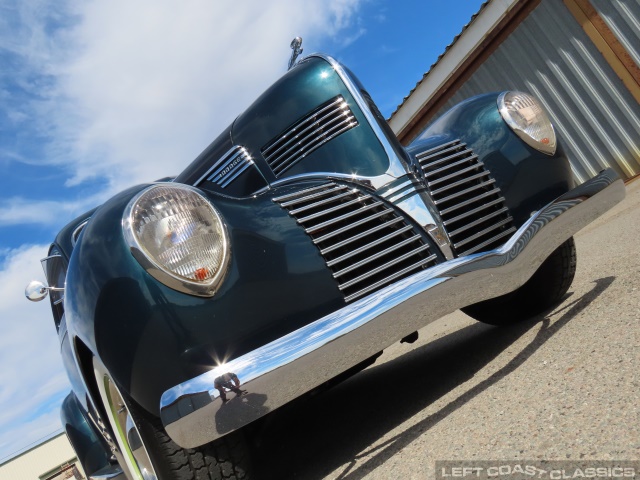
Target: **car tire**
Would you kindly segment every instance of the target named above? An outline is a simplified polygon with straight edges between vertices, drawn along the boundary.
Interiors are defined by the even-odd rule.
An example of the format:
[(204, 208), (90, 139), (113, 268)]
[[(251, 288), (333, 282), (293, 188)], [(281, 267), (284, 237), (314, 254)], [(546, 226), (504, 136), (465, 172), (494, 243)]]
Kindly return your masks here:
[(185, 449), (177, 445), (166, 433), (159, 419), (151, 418), (144, 419), (138, 418), (138, 428), (148, 447), (149, 454), (160, 479), (183, 480), (247, 480), (251, 478), (249, 463), (250, 456), (248, 444), (241, 431), (232, 432), (218, 440), (197, 448)]
[(542, 264), (530, 279), (518, 289), (508, 294), (481, 302), (462, 308), (464, 313), (481, 322), (493, 325), (504, 325), (527, 319), (549, 310), (559, 304), (570, 287), (575, 275), (576, 267), (576, 251), (574, 239), (571, 237), (556, 249)]
[(119, 450), (118, 458), (128, 477), (134, 480), (245, 480), (251, 479), (249, 446), (241, 430), (233, 432), (216, 441), (197, 448), (185, 449), (176, 444), (166, 433), (160, 420), (144, 410), (119, 389), (106, 370), (98, 361), (94, 361), (94, 368), (102, 402)]

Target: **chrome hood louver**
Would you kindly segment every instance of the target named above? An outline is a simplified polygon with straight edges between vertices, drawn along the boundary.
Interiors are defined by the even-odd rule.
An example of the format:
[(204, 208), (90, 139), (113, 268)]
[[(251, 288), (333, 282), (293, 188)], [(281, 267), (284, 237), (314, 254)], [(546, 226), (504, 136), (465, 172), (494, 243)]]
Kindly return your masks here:
[(250, 167), (254, 164), (253, 160), (244, 147), (235, 145), (224, 155), (195, 182), (193, 186), (198, 186), (206, 180), (215, 184), (224, 189)]
[(355, 188), (331, 182), (273, 199), (289, 212), (311, 237), (325, 260), (347, 301), (352, 301), (420, 270), (435, 265), (437, 256), (431, 252), (430, 247), (419, 233), (390, 207), (380, 200)]
[(505, 204), (505, 200), (490, 173), (472, 150), (458, 139), (420, 153), (416, 157), (424, 174), (427, 186), (435, 205), (438, 209), (456, 255), (463, 256), (480, 251), (493, 249), (505, 242), (516, 229), (513, 225), (513, 220)]
[(301, 119), (260, 150), (262, 154), (276, 177), (280, 177), (284, 172), (308, 155), (332, 139), (358, 125), (358, 121), (342, 96), (338, 95), (322, 105)]

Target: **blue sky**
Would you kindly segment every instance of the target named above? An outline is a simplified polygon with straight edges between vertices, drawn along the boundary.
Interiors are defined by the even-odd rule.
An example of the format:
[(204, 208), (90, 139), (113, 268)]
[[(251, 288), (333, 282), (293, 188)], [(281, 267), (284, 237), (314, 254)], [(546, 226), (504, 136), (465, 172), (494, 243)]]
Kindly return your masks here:
[(335, 0), (221, 1), (115, 0), (107, 2), (72, 0), (0, 0), (0, 287), (0, 318), (3, 334), (0, 338), (0, 463), (8, 456), (60, 429), (58, 407), (69, 388), (58, 354), (57, 338), (47, 303), (29, 304), (22, 295), (27, 281), (43, 277), (39, 262), (60, 226), (127, 186), (179, 172), (266, 87), (285, 71), (293, 36), (303, 36), (305, 53), (322, 51), (332, 55), (353, 69), (387, 118), (480, 7), (483, 0)]

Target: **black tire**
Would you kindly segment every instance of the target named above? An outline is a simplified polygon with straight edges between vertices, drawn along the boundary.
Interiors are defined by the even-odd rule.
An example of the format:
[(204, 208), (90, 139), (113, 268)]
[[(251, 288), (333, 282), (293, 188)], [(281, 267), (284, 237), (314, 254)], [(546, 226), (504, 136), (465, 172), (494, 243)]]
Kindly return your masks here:
[(559, 304), (570, 287), (575, 275), (576, 265), (576, 251), (574, 239), (570, 238), (554, 251), (543, 263), (530, 279), (518, 289), (508, 294), (465, 307), (462, 311), (473, 318), (484, 323), (495, 325), (504, 325), (527, 319), (549, 310)]
[(166, 433), (160, 420), (147, 414), (136, 411), (136, 424), (158, 476), (159, 480), (249, 480), (251, 476), (249, 445), (244, 436), (242, 431), (233, 432), (213, 442), (197, 448), (185, 449), (177, 445)]
[(185, 449), (177, 445), (166, 433), (160, 419), (150, 414), (143, 409), (117, 386), (102, 363), (94, 358), (94, 368), (100, 398), (118, 450), (116, 455), (121, 466), (132, 480), (247, 480), (251, 479), (249, 445), (244, 436), (242, 430), (230, 433), (214, 442), (197, 448)]

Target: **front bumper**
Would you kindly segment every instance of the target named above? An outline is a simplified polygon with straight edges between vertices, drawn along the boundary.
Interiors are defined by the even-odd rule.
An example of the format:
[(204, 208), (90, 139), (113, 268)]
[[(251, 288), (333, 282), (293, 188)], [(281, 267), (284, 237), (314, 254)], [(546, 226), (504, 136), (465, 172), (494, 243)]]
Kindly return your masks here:
[[(163, 394), (160, 407), (162, 420), (169, 436), (182, 447), (191, 448), (210, 442), (253, 421), (302, 395), (363, 361), (409, 334), (437, 319), (462, 307), (511, 292), (524, 284), (551, 253), (566, 240), (625, 197), (624, 184), (611, 169), (607, 169), (594, 178), (560, 197), (535, 214), (500, 249), (450, 260), (402, 280), (245, 355), (174, 387)], [(242, 383), (235, 393), (220, 394), (225, 373), (235, 373)]]

